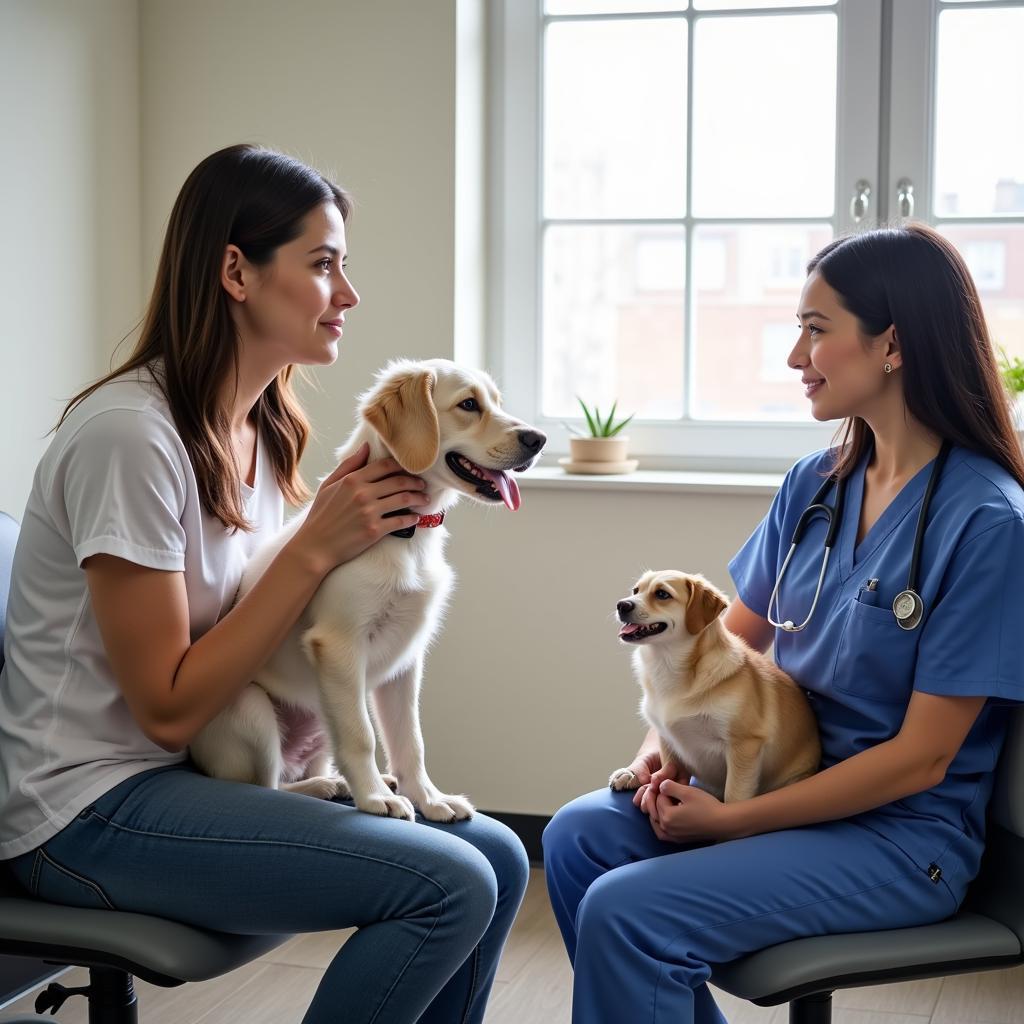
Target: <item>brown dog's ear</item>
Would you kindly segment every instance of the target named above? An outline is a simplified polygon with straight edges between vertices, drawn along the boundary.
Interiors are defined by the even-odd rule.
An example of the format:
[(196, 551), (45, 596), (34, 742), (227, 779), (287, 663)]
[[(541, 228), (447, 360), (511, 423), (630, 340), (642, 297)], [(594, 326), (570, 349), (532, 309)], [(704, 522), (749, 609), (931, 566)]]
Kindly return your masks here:
[(363, 416), (378, 433), (397, 461), (410, 473), (420, 473), (431, 467), (438, 457), (440, 445), (440, 426), (432, 395), (437, 376), (430, 370), (413, 370), (388, 378), (372, 391), (362, 411)]
[(690, 596), (686, 607), (685, 620), (686, 629), (693, 635), (698, 634), (720, 615), (727, 606), (727, 601), (706, 581), (694, 576), (690, 582)]

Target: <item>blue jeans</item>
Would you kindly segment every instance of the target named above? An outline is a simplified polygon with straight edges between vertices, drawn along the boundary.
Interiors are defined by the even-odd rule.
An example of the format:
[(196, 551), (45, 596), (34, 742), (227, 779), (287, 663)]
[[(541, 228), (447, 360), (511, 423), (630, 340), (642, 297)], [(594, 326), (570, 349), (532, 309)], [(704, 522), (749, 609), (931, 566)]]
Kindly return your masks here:
[(331, 962), (303, 1019), (304, 1024), (480, 1024), (496, 967), (527, 884), (528, 862), (521, 843), (508, 828), (481, 815), (449, 825), (378, 818), (341, 803), (208, 778), (187, 764), (144, 772), (115, 787), (40, 848), (9, 862), (18, 880), (36, 896), (59, 903), (146, 913), (230, 933), (274, 934), (357, 927)]
[(632, 793), (604, 789), (576, 799), (556, 812), (544, 834), (545, 871), (552, 907), (574, 970), (573, 1021), (579, 1024), (725, 1024), (707, 985), (714, 964), (728, 962), (753, 951), (805, 936), (914, 926), (936, 922), (954, 913), (963, 892), (952, 892), (943, 879), (934, 881), (895, 844), (854, 820), (842, 820), (697, 847), (680, 846), (657, 839), (646, 816), (632, 805)]

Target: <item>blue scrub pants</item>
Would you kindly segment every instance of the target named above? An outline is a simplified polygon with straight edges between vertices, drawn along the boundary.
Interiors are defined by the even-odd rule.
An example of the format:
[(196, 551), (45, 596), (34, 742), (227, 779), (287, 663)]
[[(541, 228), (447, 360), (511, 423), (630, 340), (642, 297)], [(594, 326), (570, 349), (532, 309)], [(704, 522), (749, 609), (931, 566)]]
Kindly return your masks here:
[(74, 905), (143, 912), (236, 934), (289, 933), (356, 927), (327, 969), (302, 1022), (312, 1024), (480, 1024), (499, 958), (528, 882), (529, 863), (519, 839), (502, 824), (481, 815), (448, 826), (375, 817), (338, 802), (211, 779), (184, 765), (138, 774), (107, 793), (43, 846), (10, 862), (20, 882), (41, 898)]
[(920, 925), (944, 919), (956, 911), (961, 894), (954, 895), (942, 879), (936, 884), (901, 849), (865, 825), (845, 820), (698, 847), (682, 847), (657, 839), (646, 816), (631, 803), (632, 794), (605, 789), (578, 798), (558, 811), (544, 833), (544, 862), (550, 898), (574, 971), (573, 1024), (721, 1024), (724, 1020), (707, 987), (712, 964), (728, 962), (747, 953), (799, 937)]

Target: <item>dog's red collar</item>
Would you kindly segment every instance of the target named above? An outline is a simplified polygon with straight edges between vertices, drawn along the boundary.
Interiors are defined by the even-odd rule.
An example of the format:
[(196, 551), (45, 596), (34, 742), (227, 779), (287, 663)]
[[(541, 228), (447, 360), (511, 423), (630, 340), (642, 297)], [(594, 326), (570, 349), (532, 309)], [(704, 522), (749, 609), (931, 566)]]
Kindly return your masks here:
[[(396, 531), (392, 531), (391, 536), (400, 537), (406, 539), (411, 538), (414, 534), (417, 527), (430, 528), (441, 526), (444, 520), (444, 511), (438, 513), (421, 515), (416, 525), (403, 528)], [(411, 511), (407, 508), (384, 514), (384, 518), (407, 513)]]

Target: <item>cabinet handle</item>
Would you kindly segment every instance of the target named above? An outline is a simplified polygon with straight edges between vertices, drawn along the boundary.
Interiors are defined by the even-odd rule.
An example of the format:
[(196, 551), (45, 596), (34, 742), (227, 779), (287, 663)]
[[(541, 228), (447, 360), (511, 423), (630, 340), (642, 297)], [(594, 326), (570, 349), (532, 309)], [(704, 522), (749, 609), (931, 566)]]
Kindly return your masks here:
[(902, 220), (913, 216), (915, 203), (914, 188), (912, 181), (908, 178), (904, 177), (897, 182), (897, 200), (899, 216)]

